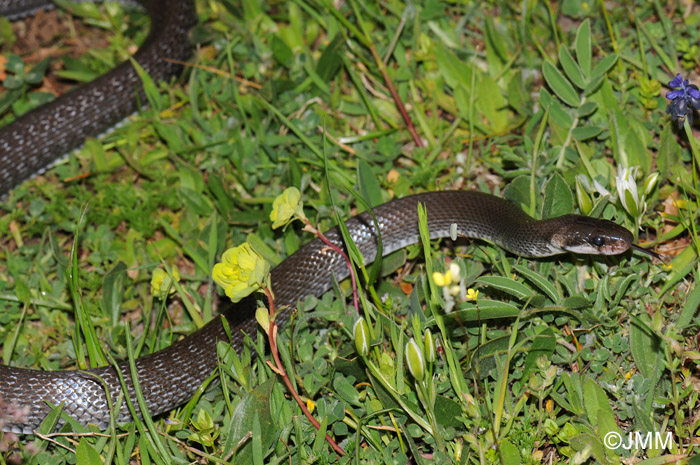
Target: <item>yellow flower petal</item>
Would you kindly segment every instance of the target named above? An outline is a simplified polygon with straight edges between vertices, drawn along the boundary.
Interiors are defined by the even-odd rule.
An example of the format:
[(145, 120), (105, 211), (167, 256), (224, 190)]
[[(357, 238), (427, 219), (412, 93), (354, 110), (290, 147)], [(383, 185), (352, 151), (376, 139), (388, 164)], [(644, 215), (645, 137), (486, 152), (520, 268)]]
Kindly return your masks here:
[(215, 282), (221, 286), (226, 294), (233, 302), (237, 302), (262, 287), (269, 272), (269, 265), (257, 251), (248, 243), (244, 243), (239, 246), (228, 249), (222, 254), (222, 262), (214, 265), (212, 272), (212, 276)]
[[(171, 278), (165, 270), (161, 268), (157, 268), (153, 270), (151, 282), (151, 294), (161, 299), (166, 299), (168, 291), (172, 294), (176, 289), (172, 286), (172, 282)], [(178, 269), (172, 266), (171, 271), (173, 279), (177, 282), (180, 278)]]
[(273, 201), (273, 207), (270, 215), (270, 219), (273, 223), (271, 228), (275, 229), (287, 224), (295, 217), (301, 219), (305, 218), (303, 211), (303, 203), (300, 201), (301, 197), (300, 191), (295, 187), (289, 187)]
[(434, 281), (436, 285), (441, 287), (448, 286), (450, 283), (450, 277), (449, 273), (446, 273), (434, 272), (432, 276)]

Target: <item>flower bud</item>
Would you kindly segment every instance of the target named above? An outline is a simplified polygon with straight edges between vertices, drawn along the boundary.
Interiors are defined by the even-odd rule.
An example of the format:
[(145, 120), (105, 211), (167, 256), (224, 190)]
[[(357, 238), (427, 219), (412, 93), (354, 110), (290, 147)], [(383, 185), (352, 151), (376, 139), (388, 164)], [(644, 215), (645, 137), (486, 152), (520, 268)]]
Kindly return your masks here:
[(295, 217), (299, 219), (304, 219), (303, 205), (300, 192), (296, 187), (289, 187), (284, 192), (274, 199), (273, 206), (270, 216), (270, 220), (273, 221), (272, 228), (275, 229), (285, 225), (292, 221)]
[(425, 357), (427, 362), (431, 363), (435, 362), (436, 358), (436, 343), (434, 338), (430, 329), (426, 329), (424, 336), (424, 341)]
[(586, 190), (583, 184), (582, 178), (587, 180), (584, 175), (580, 175), (575, 177), (576, 185), (576, 192), (577, 202), (581, 211), (585, 215), (589, 215), (593, 207), (592, 201), (590, 196)]
[(616, 178), (616, 186), (621, 204), (626, 211), (634, 218), (638, 218), (640, 210), (639, 207), (640, 203), (635, 176), (638, 168), (634, 167), (629, 169), (625, 168), (621, 169)]
[(547, 436), (552, 437), (558, 434), (560, 429), (556, 422), (550, 418), (546, 418), (543, 423), (543, 429)]
[(153, 270), (151, 282), (151, 294), (161, 299), (165, 299), (168, 295), (168, 292), (172, 293), (175, 292), (175, 288), (172, 284), (179, 281), (180, 278), (178, 268), (174, 266), (171, 269), (171, 276), (162, 268), (157, 268)]
[(360, 356), (365, 357), (369, 354), (370, 346), (370, 335), (369, 328), (364, 318), (360, 317), (355, 321), (353, 328), (353, 334), (356, 348), (357, 352)]
[(405, 355), (406, 363), (411, 374), (418, 383), (424, 379), (426, 370), (425, 361), (422, 351), (415, 339), (411, 337), (405, 348)]
[(651, 172), (646, 178), (644, 182), (644, 195), (647, 196), (651, 194), (656, 185), (658, 180), (659, 174), (658, 172)]

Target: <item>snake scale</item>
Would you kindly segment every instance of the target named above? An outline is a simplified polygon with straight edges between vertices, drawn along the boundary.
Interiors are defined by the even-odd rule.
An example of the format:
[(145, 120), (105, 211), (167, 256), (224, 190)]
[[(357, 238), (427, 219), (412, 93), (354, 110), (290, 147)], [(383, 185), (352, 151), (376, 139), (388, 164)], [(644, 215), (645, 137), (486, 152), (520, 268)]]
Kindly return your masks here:
[[(527, 257), (542, 257), (568, 252), (598, 254), (618, 254), (633, 246), (631, 232), (609, 221), (571, 215), (545, 220), (535, 220), (506, 200), (488, 194), (465, 191), (447, 191), (412, 195), (374, 208), (386, 254), (418, 241), (417, 204), (426, 206), (431, 238), (448, 237), (456, 232), (459, 236), (489, 240), (516, 254)], [(130, 64), (124, 63), (104, 76), (41, 107), (0, 130), (0, 194), (4, 194), (20, 182), (45, 170), (59, 157), (82, 143), (85, 137), (98, 134), (136, 110), (135, 95), (140, 92), (139, 80)], [(7, 404), (28, 409), (26, 418), (5, 420), (3, 430), (29, 434), (37, 428), (50, 410), (47, 402), (56, 405), (63, 403), (66, 412), (81, 423), (107, 428), (110, 418), (104, 389), (94, 376), (102, 378), (109, 388), (113, 400), (122, 392), (116, 370), (110, 366), (86, 370), (44, 371), (0, 365), (0, 396)], [(137, 375), (151, 416), (163, 413), (187, 401), (217, 366), (216, 345), (218, 340), (228, 340), (218, 316), (199, 330), (169, 347), (136, 360)], [(277, 322), (284, 323), (296, 302), (308, 295), (319, 295), (330, 289), (333, 279), (343, 280), (348, 274), (344, 261), (315, 239), (273, 269), (271, 277), (277, 308), (289, 306), (278, 314)], [(147, 0), (142, 2), (152, 19), (151, 33), (134, 57), (154, 79), (167, 79), (181, 70), (167, 61), (163, 57), (185, 60), (191, 53), (186, 34), (196, 19), (191, 0)], [(255, 335), (257, 324), (254, 317), (255, 298), (248, 298), (237, 304), (229, 304), (221, 313), (230, 326), (235, 350), (241, 350), (245, 333)], [(346, 221), (351, 236), (368, 263), (376, 256), (376, 232), (366, 212)], [(0, 0), (0, 14), (16, 17), (43, 6), (38, 0)], [(128, 362), (118, 363), (132, 398), (134, 394)], [(132, 420), (125, 402), (116, 421), (125, 422)], [(342, 245), (338, 229), (326, 233), (331, 242)]]

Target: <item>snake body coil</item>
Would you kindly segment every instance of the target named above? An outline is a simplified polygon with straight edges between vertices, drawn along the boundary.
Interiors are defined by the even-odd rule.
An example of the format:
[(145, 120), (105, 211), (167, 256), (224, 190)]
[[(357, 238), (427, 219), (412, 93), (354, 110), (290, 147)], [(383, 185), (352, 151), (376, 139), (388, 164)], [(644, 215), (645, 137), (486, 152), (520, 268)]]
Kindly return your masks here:
[[(386, 254), (418, 241), (417, 204), (422, 203), (427, 210), (429, 230), (432, 238), (449, 236), (455, 224), (458, 236), (490, 240), (519, 255), (530, 257), (547, 256), (585, 247), (587, 253), (622, 253), (633, 240), (630, 232), (612, 222), (573, 215), (537, 221), (506, 200), (487, 194), (465, 191), (446, 191), (413, 195), (374, 208)], [(55, 404), (64, 403), (66, 412), (83, 424), (91, 423), (103, 428), (108, 427), (109, 415), (104, 390), (92, 375), (99, 375), (108, 385), (114, 400), (121, 391), (116, 371), (111, 366), (87, 371), (41, 371), (0, 366), (0, 396), (10, 403), (30, 408), (30, 415), (24, 422), (8, 424), (12, 430), (28, 433), (37, 427), (49, 410), (45, 400)], [(167, 348), (136, 360), (137, 373), (150, 413), (154, 415), (167, 411), (187, 400), (216, 367), (216, 340), (227, 340), (220, 318), (216, 318), (197, 332)], [(331, 288), (333, 277), (340, 280), (349, 275), (343, 260), (317, 239), (306, 245), (275, 268), (271, 275), (276, 307), (294, 306), (298, 300), (310, 295), (320, 295)], [(222, 311), (231, 329), (234, 349), (239, 350), (243, 347), (244, 333), (254, 336), (257, 323), (254, 316), (256, 306), (254, 299), (249, 298)], [(365, 213), (351, 219), (346, 223), (351, 236), (368, 263), (376, 256), (376, 237), (369, 215)], [(134, 397), (128, 363), (123, 361), (118, 365), (127, 382), (130, 396)], [(327, 232), (328, 239), (338, 245), (342, 244), (338, 229)], [(118, 421), (129, 421), (131, 417), (125, 404), (119, 413)], [(278, 314), (276, 321), (281, 324), (289, 317), (288, 307)]]
[[(374, 208), (383, 240), (384, 252), (389, 253), (418, 240), (417, 207), (420, 202), (426, 207), (431, 238), (446, 237), (455, 231), (460, 236), (487, 239), (514, 253), (528, 257), (547, 256), (567, 252), (619, 254), (630, 247), (633, 234), (611, 222), (572, 215), (537, 222), (508, 201), (486, 194), (460, 191), (421, 193)], [(22, 180), (40, 172), (56, 158), (80, 143), (86, 135), (99, 133), (135, 109), (132, 97), (138, 92), (139, 82), (130, 65), (122, 65), (110, 74), (35, 111), (0, 131), (0, 193), (4, 193)], [(4, 419), (3, 430), (31, 434), (50, 411), (48, 404), (63, 404), (66, 412), (81, 423), (107, 428), (110, 416), (105, 392), (96, 375), (104, 380), (114, 401), (121, 393), (117, 372), (112, 366), (82, 371), (41, 371), (0, 365), (0, 398), (9, 405), (27, 409), (28, 415), (23, 418)], [(217, 366), (216, 342), (227, 339), (220, 318), (216, 318), (198, 331), (169, 347), (136, 360), (136, 373), (150, 413), (154, 415), (167, 411), (186, 401)], [(292, 306), (307, 295), (319, 295), (330, 289), (333, 278), (344, 279), (349, 274), (343, 260), (316, 239), (292, 255), (272, 271), (272, 286), (277, 307)], [(162, 78), (178, 70), (161, 59), (167, 57), (182, 59), (189, 53), (182, 48), (194, 14), (190, 0), (145, 2), (152, 15), (152, 31), (146, 43), (137, 54), (137, 59), (154, 78)], [(222, 314), (228, 321), (236, 350), (243, 348), (244, 332), (252, 336), (256, 331), (254, 296), (225, 309)], [(376, 233), (367, 213), (348, 220), (347, 225), (351, 236), (368, 263), (373, 260), (377, 252)], [(126, 381), (129, 397), (136, 398), (127, 361), (117, 365)], [(116, 421), (132, 420), (123, 402)], [(338, 230), (331, 230), (326, 235), (333, 243), (342, 244)], [(278, 314), (276, 322), (282, 323), (290, 316), (288, 307)], [(14, 2), (0, 0), (0, 12)]]
[[(58, 159), (83, 143), (86, 137), (99, 135), (113, 126), (138, 109), (138, 101), (144, 101), (140, 77), (130, 62), (124, 62), (106, 74), (28, 113), (0, 130), (0, 197), (23, 181), (44, 171)], [(180, 74), (182, 66), (171, 62), (166, 59), (184, 61), (190, 56), (192, 49), (188, 37), (189, 30), (196, 22), (193, 0), (146, 0), (140, 1), (151, 17), (150, 34), (133, 57), (154, 81), (165, 80)], [(49, 0), (0, 0), (0, 15), (12, 19), (52, 5)]]

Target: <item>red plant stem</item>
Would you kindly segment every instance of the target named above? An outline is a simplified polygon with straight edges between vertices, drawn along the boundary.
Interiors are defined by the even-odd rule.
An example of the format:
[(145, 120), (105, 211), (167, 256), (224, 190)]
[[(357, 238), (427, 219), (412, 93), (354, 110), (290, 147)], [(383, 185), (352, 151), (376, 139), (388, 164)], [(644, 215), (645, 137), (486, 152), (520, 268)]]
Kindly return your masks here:
[[(271, 318), (271, 325), (267, 334), (270, 345), (270, 349), (273, 356), (278, 373), (283, 379), (287, 388), (294, 398), (309, 421), (318, 429), (320, 429), (320, 425), (307, 408), (305, 403), (301, 398), (293, 386), (286, 372), (280, 359), (276, 342), (278, 326), (272, 318), (274, 315), (274, 300), (269, 288), (265, 287), (264, 290), (267, 295)], [(331, 437), (327, 432), (326, 439), (331, 446), (340, 456), (345, 456), (344, 452)]]
[(355, 273), (349, 256), (341, 249), (326, 238), (323, 234), (310, 224), (309, 219), (304, 219), (306, 226), (306, 230), (313, 233), (331, 249), (341, 255), (341, 256), (345, 261), (350, 273), (353, 296), (353, 304), (359, 315), (358, 293)]
[(416, 129), (401, 100), (386, 70), (386, 67), (380, 57), (374, 46), (370, 45), (370, 50), (381, 73), (384, 81), (389, 90), (407, 128), (415, 143), (419, 147), (424, 147), (423, 143), (418, 134)]
[(417, 147), (423, 147), (424, 145), (421, 139), (397, 92), (385, 69), (382, 67), (381, 72), (385, 82), (405, 123), (407, 128)]

